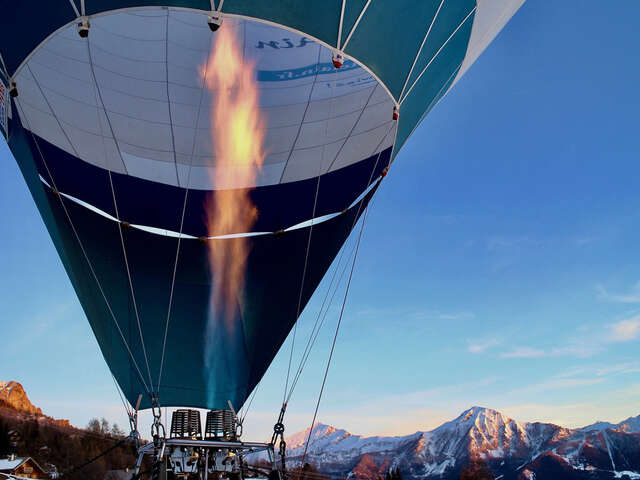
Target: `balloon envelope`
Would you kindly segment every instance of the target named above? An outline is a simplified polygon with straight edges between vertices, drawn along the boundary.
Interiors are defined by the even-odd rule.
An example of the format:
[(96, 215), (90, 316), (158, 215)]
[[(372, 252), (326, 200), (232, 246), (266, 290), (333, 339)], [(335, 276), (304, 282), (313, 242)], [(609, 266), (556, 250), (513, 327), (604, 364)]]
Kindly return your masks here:
[[(75, 288), (107, 363), (132, 405), (142, 393), (142, 408), (150, 406), (150, 393), (157, 393), (161, 404), (225, 409), (228, 399), (239, 409), (264, 373), (289, 332), (314, 291), (374, 193), (376, 183), (422, 117), (438, 102), (520, 6), (523, 0), (398, 1), (360, 0), (318, 2), (225, 0), (223, 28), (233, 30), (244, 52), (242, 61), (254, 64), (260, 114), (265, 120), (265, 162), (250, 184), (211, 174), (213, 169), (238, 168), (216, 162), (210, 110), (222, 92), (208, 89), (200, 73), (217, 41), (206, 23), (210, 2), (179, 0), (158, 7), (145, 0), (85, 0), (91, 26), (88, 38), (78, 36), (75, 11), (64, 2), (19, 2), (11, 8), (0, 30), (0, 45), (7, 69), (20, 91), (12, 103), (9, 125), (9, 143)], [(208, 235), (206, 220), (212, 191), (245, 190), (260, 214), (247, 233), (250, 247), (243, 290), (236, 295), (238, 309), (232, 327), (208, 330), (211, 286), (216, 279), (206, 259), (211, 242), (231, 245), (237, 238), (198, 239)], [(345, 63), (337, 70), (331, 61), (335, 48), (345, 53)], [(330, 214), (313, 226), (291, 227)], [(398, 121), (393, 118), (394, 106), (400, 113)], [(205, 359), (206, 345), (214, 354)]]

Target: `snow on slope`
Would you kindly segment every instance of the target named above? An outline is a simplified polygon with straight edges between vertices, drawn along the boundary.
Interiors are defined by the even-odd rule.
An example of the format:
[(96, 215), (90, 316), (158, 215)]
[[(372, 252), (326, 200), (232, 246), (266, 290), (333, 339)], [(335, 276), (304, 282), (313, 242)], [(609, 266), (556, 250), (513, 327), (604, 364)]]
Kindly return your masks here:
[(580, 430), (588, 432), (591, 431), (603, 431), (609, 429), (622, 432), (629, 433), (640, 433), (640, 415), (634, 417), (630, 417), (617, 424), (613, 424), (609, 422), (599, 421), (585, 427), (582, 427)]
[[(349, 455), (360, 455), (365, 453), (393, 451), (404, 445), (415, 443), (417, 455), (430, 462), (457, 456), (464, 452), (476, 452), (487, 458), (499, 458), (516, 455), (549, 440), (555, 436), (561, 438), (569, 434), (568, 430), (546, 424), (530, 423), (521, 424), (497, 411), (481, 407), (473, 407), (464, 412), (457, 418), (431, 431), (396, 437), (362, 437), (327, 425), (316, 424), (313, 429), (307, 456), (334, 454)], [(305, 441), (309, 433), (308, 429), (287, 438), (288, 455), (294, 457), (303, 454)]]
[[(500, 473), (508, 473), (509, 469), (532, 469), (536, 459), (543, 455), (572, 469), (584, 472), (596, 469), (615, 473), (616, 468), (629, 471), (640, 470), (634, 461), (629, 462), (620, 453), (624, 450), (640, 453), (640, 440), (629, 432), (638, 431), (640, 416), (627, 419), (607, 432), (604, 421), (581, 429), (573, 430), (546, 423), (520, 423), (495, 410), (481, 407), (471, 407), (455, 419), (432, 430), (399, 437), (363, 437), (328, 425), (316, 424), (313, 428), (306, 461), (338, 475), (348, 474), (359, 479), (359, 472), (385, 473), (390, 468), (400, 468), (408, 478), (430, 478), (451, 475), (472, 459), (482, 459)], [(301, 460), (309, 429), (287, 438), (288, 455), (293, 464)]]
[(630, 417), (622, 422), (621, 422), (615, 426), (615, 430), (627, 433), (640, 433), (640, 415), (634, 417)]
[(589, 425), (581, 428), (580, 430), (588, 432), (591, 431), (603, 431), (603, 430), (615, 428), (618, 425), (608, 422), (599, 421)]
[[(327, 425), (316, 423), (313, 428), (307, 453), (308, 457), (320, 462), (339, 462), (345, 459), (373, 452), (393, 452), (408, 442), (414, 441), (420, 436), (419, 432), (412, 435), (397, 437), (365, 437), (357, 435), (353, 435), (346, 431)], [(287, 454), (290, 458), (295, 457), (301, 457), (304, 453), (304, 448), (309, 432), (309, 428), (287, 438)]]

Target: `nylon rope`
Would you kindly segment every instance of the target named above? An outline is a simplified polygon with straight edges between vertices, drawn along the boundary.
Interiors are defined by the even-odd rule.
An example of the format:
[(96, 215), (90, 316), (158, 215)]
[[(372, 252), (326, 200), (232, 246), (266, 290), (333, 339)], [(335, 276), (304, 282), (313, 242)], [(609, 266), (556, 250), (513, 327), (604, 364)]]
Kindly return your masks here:
[[(181, 218), (175, 258), (171, 284), (167, 315), (165, 327), (160, 365), (158, 379), (158, 394), (160, 389), (160, 384), (163, 371), (168, 331), (173, 301), (174, 289), (181, 242), (188, 195), (190, 188), (190, 179), (192, 171), (193, 159), (195, 153), (196, 135), (194, 134), (192, 145), (191, 160), (189, 165)], [(209, 50), (205, 66), (197, 113), (196, 119), (195, 132), (197, 132), (204, 93), (204, 89), (206, 84), (206, 77), (208, 70), (208, 64), (211, 55)], [(209, 48), (211, 50), (211, 42)]]
[(288, 386), (290, 375), (294, 349), (298, 322), (297, 321), (300, 315), (301, 306), (308, 263), (308, 259), (311, 243), (313, 228), (313, 220), (315, 216), (321, 176), (318, 176), (314, 201), (313, 212), (311, 216), (311, 223), (308, 236), (303, 269), (298, 301), (296, 317), (294, 325), (294, 331), (292, 339), (289, 361), (283, 399), (283, 403), (285, 403), (285, 399), (287, 395)]
[[(297, 329), (297, 319), (300, 314), (303, 290), (306, 276), (306, 271), (313, 227), (313, 218), (315, 217), (316, 207), (319, 191), (322, 168), (323, 162), (320, 162), (318, 179), (315, 196), (310, 230), (309, 234), (302, 281), (299, 296), (296, 320), (294, 326), (294, 330), (288, 368), (283, 401), (283, 405), (289, 402), (293, 392), (293, 382), (291, 391), (287, 394), (289, 386), (289, 380), (294, 347)], [(342, 144), (328, 168), (327, 172), (330, 170), (341, 151), (365, 110), (377, 87), (376, 85), (372, 90), (363, 108), (355, 122), (354, 125)], [(322, 305), (306, 346), (300, 361), (300, 365), (307, 362), (304, 359), (306, 354), (308, 359), (307, 349), (320, 316), (322, 312)], [(333, 110), (335, 96), (332, 95), (329, 107), (327, 118), (325, 125), (325, 137), (327, 136), (328, 126)], [(380, 152), (370, 176), (367, 186), (371, 185), (371, 181), (379, 160)], [(327, 290), (323, 304), (331, 288), (331, 284)], [(376, 148), (377, 149), (388, 134), (388, 131)], [(300, 374), (297, 370), (294, 378), (299, 377)], [(335, 267), (337, 272), (338, 266)], [(323, 155), (324, 153), (324, 145), (323, 147)], [(295, 383), (298, 383), (296, 378)]]
[(93, 266), (90, 260), (64, 202), (61, 195), (58, 190), (53, 177), (46, 160), (41, 150), (36, 137), (31, 128), (28, 117), (25, 114), (20, 101), (16, 100), (16, 104), (21, 112), (21, 118), (24, 118), (27, 124), (27, 128), (30, 133), (49, 176), (52, 186), (60, 201), (61, 205), (77, 241), (94, 279), (102, 296), (119, 333), (125, 347), (138, 374), (139, 378), (147, 393), (151, 393), (128, 343), (118, 323), (115, 315)]
[[(294, 381), (288, 396), (287, 395), (286, 399), (287, 404), (292, 395), (299, 378), (301, 376), (302, 370), (306, 364), (306, 360), (304, 358), (304, 352), (303, 357), (300, 364), (295, 376), (294, 377)], [(367, 184), (368, 186), (371, 185), (372, 180), (378, 165), (383, 150), (380, 150), (377, 157), (374, 165), (370, 174), (369, 180)], [(374, 150), (379, 150), (382, 144), (396, 124), (395, 122), (392, 122), (391, 125), (386, 133), (382, 138)], [(360, 213), (362, 207), (361, 203), (356, 214), (354, 222), (351, 228), (353, 229), (355, 226)], [(333, 294), (331, 299), (330, 304), (325, 312), (325, 316), (333, 300)], [(311, 339), (313, 334), (313, 329), (307, 344), (308, 346)], [(326, 295), (327, 295), (332, 285), (330, 285), (327, 291)], [(319, 318), (321, 313), (322, 307), (317, 317)], [(314, 342), (315, 344), (315, 339), (314, 339), (312, 344), (310, 348), (312, 348)], [(310, 353), (310, 349), (307, 355), (307, 359)], [(316, 333), (314, 338), (317, 338), (317, 334)], [(324, 318), (321, 322), (324, 323)], [(397, 127), (396, 129), (396, 135), (397, 133)], [(342, 281), (340, 279), (339, 283)], [(341, 261), (339, 260), (338, 264)], [(371, 95), (373, 95), (373, 91), (372, 93)], [(371, 98), (370, 95), (369, 99)], [(394, 141), (395, 144), (395, 138)], [(317, 324), (317, 318), (316, 321)], [(337, 290), (337, 285), (336, 288)], [(335, 296), (335, 291), (334, 294)], [(314, 327), (315, 329), (315, 324)]]
[(341, 46), (341, 41), (343, 26), (344, 17), (346, 0), (342, 0), (342, 4), (341, 9), (339, 24), (338, 32), (337, 45), (337, 49), (340, 50)]
[[(333, 301), (341, 284), (354, 251), (355, 247), (354, 246), (351, 250), (343, 267), (328, 304), (327, 304), (323, 314), (323, 310), (324, 304), (322, 305), (317, 317), (312, 332), (309, 337), (304, 353), (290, 389), (287, 399), (287, 403), (290, 401), (298, 382), (302, 375), (302, 373), (321, 330), (327, 317), (328, 312), (333, 304)], [(331, 290), (332, 284), (340, 267), (339, 263), (334, 271), (334, 276), (325, 296), (325, 300), (326, 300)]]
[(378, 87), (377, 83), (369, 95), (365, 104), (354, 123), (346, 137), (344, 141), (336, 153), (333, 160), (326, 171), (330, 171), (348, 140), (351, 137), (364, 113), (365, 109), (367, 108), (372, 97)]
[[(87, 44), (87, 53), (89, 61), (89, 66), (95, 89), (94, 90), (94, 95), (96, 99), (96, 108), (98, 108), (97, 102), (100, 103), (104, 112), (108, 127), (117, 150), (125, 173), (128, 174), (128, 170), (123, 158), (119, 143), (110, 120), (109, 115), (103, 100), (101, 91), (98, 85), (92, 58), (90, 42), (87, 37), (86, 46)], [(100, 122), (101, 132), (102, 130), (102, 123)]]
[(174, 128), (173, 122), (170, 96), (169, 91), (169, 80), (168, 57), (168, 45), (169, 23), (169, 13), (170, 11), (167, 7), (166, 11), (165, 34), (165, 76), (166, 84), (167, 106), (171, 136), (171, 143), (177, 184), (180, 186), (180, 182), (177, 163)]
[(115, 377), (111, 371), (110, 372), (110, 373), (116, 387), (116, 390), (122, 402), (126, 412), (130, 418), (133, 412), (133, 411), (125, 400), (120, 388)]
[(79, 17), (82, 15), (75, 4), (74, 0), (69, 0), (70, 3), (77, 17)]
[(1, 52), (0, 53), (0, 64), (6, 77), (7, 81), (11, 81), (11, 76), (10, 76), (5, 63), (4, 58)]
[(422, 51), (425, 44), (430, 34), (438, 16), (445, 0), (441, 0), (441, 1), (423, 39), (423, 40), (418, 50), (408, 74), (403, 85), (399, 98), (402, 98), (404, 92)]
[(441, 52), (449, 42), (456, 34), (459, 30), (467, 21), (477, 8), (476, 4), (467, 15), (435, 53), (421, 72), (413, 82), (411, 86), (404, 95), (404, 96), (400, 98), (399, 104), (402, 105), (404, 101), (409, 95), (421, 78)]
[[(337, 338), (341, 324), (348, 295), (358, 254), (364, 228), (369, 212), (369, 206), (367, 206), (362, 221), (361, 226), (356, 245), (350, 272), (337, 325), (335, 331), (329, 356), (325, 370), (321, 387), (316, 404), (313, 417), (309, 431), (300, 467), (300, 473), (302, 473), (314, 425), (317, 418), (317, 414), (326, 383), (328, 373), (335, 349)], [(393, 143), (395, 144), (395, 140), (397, 136), (397, 125), (394, 121), (387, 133), (380, 142), (377, 148), (380, 148), (385, 139), (390, 133), (394, 126), (396, 126)], [(372, 178), (380, 158), (381, 151), (377, 158), (376, 163), (371, 173), (370, 182)], [(354, 227), (356, 223), (363, 203), (361, 203), (354, 221)], [(382, 176), (378, 181), (382, 182)]]
[[(320, 54), (321, 56), (322, 48), (319, 44), (318, 47), (318, 56), (316, 62), (316, 73), (312, 82), (309, 94), (303, 115), (303, 122), (307, 112), (310, 104), (313, 91), (316, 84), (319, 72)], [(303, 123), (301, 122), (297, 130), (297, 132), (286, 160), (280, 178), (280, 183), (282, 183), (288, 164), (290, 159), (293, 154), (294, 149), (300, 135), (302, 128)]]
[(28, 63), (26, 67), (29, 73), (33, 79), (40, 93), (44, 99), (52, 115), (55, 119), (59, 127), (65, 138), (73, 150), (74, 154), (79, 158), (81, 158), (77, 151), (65, 129), (63, 128), (62, 123), (55, 113), (37, 78), (33, 73)]
[[(118, 230), (121, 243), (125, 266), (137, 325), (143, 354), (147, 370), (151, 392), (154, 392), (152, 377), (146, 347), (142, 330), (138, 308), (131, 276), (129, 262), (124, 240), (117, 201), (116, 198), (111, 169), (107, 168), (109, 183), (115, 210), (115, 216), (118, 221)], [(93, 64), (89, 39), (87, 38), (86, 44), (90, 70), (95, 88), (94, 93), (102, 106), (113, 138), (118, 150), (121, 160), (124, 166), (124, 161), (104, 103), (97, 80)]]
[(356, 20), (356, 21), (350, 31), (345, 41), (342, 45), (342, 50), (344, 51), (350, 41), (352, 36), (355, 32), (360, 22), (367, 10), (371, 2), (371, 0), (367, 0), (367, 2), (364, 6)]
[(335, 349), (337, 338), (343, 317), (347, 299), (359, 250), (360, 245), (364, 228), (368, 214), (368, 207), (366, 207), (361, 224), (359, 233), (348, 279), (339, 317), (333, 339), (332, 344), (326, 366), (321, 387), (316, 404), (314, 413), (301, 462), (300, 471), (301, 473), (306, 458), (310, 441), (320, 404), (323, 394), (329, 370)]
[[(346, 246), (341, 249), (340, 255), (333, 272), (331, 280), (324, 296), (323, 301), (317, 315), (310, 335), (302, 355), (301, 360), (293, 380), (287, 399), (287, 404), (290, 399), (301, 372), (301, 367), (305, 362), (310, 350), (310, 345), (314, 342), (318, 332), (324, 322), (326, 317), (326, 313), (331, 306), (337, 288), (337, 284), (332, 295), (328, 305), (326, 303), (336, 278), (346, 250)], [(343, 274), (342, 273), (337, 283), (340, 284), (342, 279)], [(351, 255), (350, 252), (348, 259)], [(325, 311), (325, 305), (327, 306)], [(322, 315), (324, 310), (324, 316)]]
[[(95, 77), (95, 73), (93, 73), (94, 89), (93, 89), (96, 111), (96, 117), (100, 130), (100, 136), (103, 148), (104, 156), (106, 166), (108, 157), (103, 126), (98, 106), (98, 102), (101, 102), (101, 95), (99, 99), (97, 88), (97, 80)], [(133, 405), (130, 410), (128, 406), (124, 400), (123, 395), (115, 377), (112, 372), (110, 372), (118, 393), (124, 405), (128, 417), (131, 418), (133, 414)], [(91, 59), (91, 55), (89, 49), (88, 39), (87, 44), (88, 57)], [(91, 64), (90, 67), (93, 71), (93, 67)], [(105, 105), (102, 103), (103, 109)], [(105, 109), (105, 116), (107, 115)]]
[[(294, 323), (286, 380), (283, 395), (283, 407), (286, 402), (286, 398), (288, 389), (296, 337), (297, 331), (297, 321), (300, 314), (303, 293), (308, 261), (310, 247), (313, 229), (313, 221), (317, 206), (322, 168), (322, 160), (319, 166), (319, 172), (314, 199), (314, 203), (311, 218), (311, 224), (308, 237), (298, 301), (296, 317)], [(319, 45), (316, 67), (316, 74), (312, 85), (310, 91), (306, 107), (297, 133), (285, 164), (281, 178), (281, 182), (287, 167), (289, 159), (292, 155), (304, 123), (304, 120), (308, 111), (313, 93), (317, 80), (319, 69), (320, 57), (322, 49)], [(330, 105), (330, 110), (333, 102), (333, 96)]]
[[(347, 262), (344, 267), (341, 273), (340, 278), (331, 296), (331, 299), (325, 310), (324, 307), (337, 273), (346, 249), (341, 249), (340, 256), (334, 270), (330, 284), (325, 293), (322, 304), (317, 316), (311, 333), (304, 350), (299, 367), (294, 376), (289, 394), (286, 399), (286, 403), (289, 403), (296, 385), (301, 375), (303, 369), (310, 354), (311, 349), (327, 316), (328, 311), (332, 304), (338, 289), (339, 284), (341, 284), (348, 264), (348, 259), (350, 259), (355, 247), (351, 251), (347, 258)], [(255, 397), (257, 390), (262, 382), (262, 378), (255, 388), (242, 418), (243, 423)], [(321, 317), (320, 326), (316, 327)], [(321, 314), (324, 308), (324, 315)], [(311, 343), (311, 347), (308, 345)]]
[[(338, 281), (335, 286), (328, 305), (327, 305), (319, 325), (317, 329), (312, 330), (312, 332), (307, 343), (308, 347), (303, 355), (297, 372), (291, 387), (287, 401), (289, 402), (293, 394), (299, 380), (308, 361), (308, 359), (314, 346), (320, 331), (326, 319), (329, 310), (333, 304), (334, 298), (341, 284), (347, 269), (349, 262), (355, 250), (355, 245), (347, 257), (347, 261), (344, 265)], [(329, 288), (326, 293), (329, 294)], [(321, 312), (320, 310), (319, 315), (320, 317)]]
[[(462, 62), (457, 65), (457, 66), (447, 80), (442, 86), (437, 93), (433, 98), (421, 116), (419, 121), (415, 124), (410, 133), (405, 138), (403, 144), (399, 147), (398, 151), (403, 146), (407, 139), (411, 137), (422, 121), (430, 111), (431, 108), (441, 99), (440, 95), (447, 86), (449, 86), (449, 82), (455, 77), (460, 70), (462, 66)], [(394, 149), (395, 147), (395, 140), (394, 142)]]
[(116, 214), (116, 218), (118, 221), (118, 228), (128, 280), (137, 324), (140, 337), (143, 354), (145, 361), (149, 378), (150, 385), (152, 392), (154, 391), (152, 378), (145, 343), (140, 321), (134, 289), (130, 272), (130, 268), (122, 231), (122, 223), (120, 220), (115, 194), (111, 172), (112, 171), (108, 170), (109, 181)]
[(256, 397), (257, 393), (262, 381), (262, 379), (261, 379), (256, 386), (249, 400), (248, 404), (243, 413), (240, 422), (242, 425), (250, 409), (254, 399)]

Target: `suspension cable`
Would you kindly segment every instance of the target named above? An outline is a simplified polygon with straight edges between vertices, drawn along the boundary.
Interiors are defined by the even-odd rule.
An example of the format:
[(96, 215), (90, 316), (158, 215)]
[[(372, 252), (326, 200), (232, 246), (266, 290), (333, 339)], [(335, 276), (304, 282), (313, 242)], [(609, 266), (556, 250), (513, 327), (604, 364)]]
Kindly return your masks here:
[(261, 384), (262, 380), (263, 379), (261, 379), (256, 386), (250, 398), (246, 408), (245, 408), (241, 418), (240, 423), (243, 424), (246, 417), (250, 409), (254, 399)]
[[(294, 322), (293, 333), (290, 352), (285, 385), (283, 396), (283, 409), (286, 409), (286, 399), (288, 388), (296, 336), (297, 330), (297, 320), (300, 314), (301, 307), (309, 253), (313, 229), (313, 219), (315, 216), (319, 192), (322, 168), (322, 160), (319, 164), (319, 172), (316, 184), (316, 188), (311, 218), (311, 223), (308, 236), (301, 282), (298, 301), (296, 317)], [(314, 89), (317, 81), (319, 69), (320, 55), (322, 50), (320, 47), (318, 51), (318, 56), (316, 64), (316, 74), (310, 90), (307, 104), (295, 139), (292, 145), (287, 161), (283, 170), (282, 177), (284, 177), (284, 173), (287, 167), (289, 159), (291, 157), (301, 131), (303, 123), (310, 105)], [(333, 95), (330, 104), (330, 110), (328, 115), (330, 115), (333, 101)]]
[[(153, 393), (153, 382), (143, 334), (132, 280), (131, 276), (129, 263), (122, 230), (123, 227), (120, 218), (113, 182), (111, 169), (107, 168), (110, 188), (114, 205), (115, 216), (118, 221), (118, 228), (129, 286), (130, 292), (139, 333), (144, 358), (149, 378), (150, 389)], [(124, 166), (124, 161), (102, 97), (95, 73), (92, 58), (89, 38), (86, 42), (89, 65), (95, 89), (94, 94), (99, 101), (104, 111), (107, 122), (122, 162)], [(102, 130), (102, 124), (99, 120), (101, 132)]]
[[(339, 330), (343, 316), (347, 298), (350, 287), (354, 269), (365, 224), (371, 207), (375, 201), (375, 197), (370, 205), (366, 208), (355, 248), (355, 252), (343, 301), (331, 348), (330, 353), (325, 370), (321, 387), (316, 404), (312, 421), (310, 426), (300, 467), (300, 474), (301, 474), (307, 454), (314, 425), (317, 418), (320, 403), (325, 387), (329, 369), (332, 359)], [(392, 126), (377, 147), (378, 149), (386, 137), (391, 131)], [(386, 173), (378, 180), (379, 184), (386, 175)], [(397, 128), (394, 134), (394, 145), (397, 134)], [(358, 218), (356, 214), (356, 219), (353, 226)], [(379, 159), (379, 155), (376, 164), (377, 165)], [(386, 168), (388, 171), (389, 165)]]
[[(294, 381), (288, 395), (286, 397), (284, 404), (288, 403), (292, 395), (299, 378), (302, 372), (302, 370), (306, 364), (306, 360), (304, 358), (304, 352), (302, 357), (297, 371), (294, 377)], [(382, 152), (380, 149), (376, 158), (376, 161), (371, 171), (367, 186), (371, 185), (374, 175), (379, 163)], [(384, 141), (395, 126), (395, 122), (392, 122), (389, 128), (376, 147), (374, 151), (379, 149)], [(359, 207), (353, 222), (352, 229), (354, 228), (358, 220), (362, 207), (362, 203), (360, 203)], [(311, 331), (309, 341), (314, 334), (314, 330)], [(313, 343), (315, 343), (315, 338), (309, 347), (311, 348), (313, 347)], [(330, 285), (327, 291), (327, 295), (331, 287)], [(328, 306), (325, 312), (325, 317), (328, 310)], [(310, 353), (310, 349), (307, 354), (307, 358)], [(333, 300), (333, 295), (330, 303), (330, 305)], [(378, 181), (379, 182), (381, 181), (381, 177)], [(310, 345), (308, 340), (307, 345)], [(395, 142), (395, 136), (394, 138), (394, 144)], [(315, 335), (317, 336), (317, 332)], [(397, 135), (397, 128), (396, 133)], [(375, 86), (374, 91), (376, 87)], [(317, 324), (317, 318), (316, 321)]]
[[(150, 393), (153, 394), (153, 384), (150, 367), (143, 336), (141, 326), (129, 265), (122, 230), (122, 223), (120, 219), (111, 170), (107, 169), (109, 179), (109, 183), (115, 210), (116, 219), (118, 220), (118, 228), (131, 294), (139, 333), (149, 380)], [(107, 157), (107, 153), (102, 123), (98, 103), (102, 106), (112, 136), (116, 144), (121, 160), (124, 166), (124, 161), (106, 110), (99, 87), (93, 64), (89, 39), (87, 38), (86, 45), (93, 86), (94, 98), (96, 102), (96, 107), (97, 119), (101, 134), (106, 163)], [(133, 410), (130, 411), (125, 404), (125, 408), (130, 419), (132, 418)], [(83, 16), (84, 14), (84, 1), (82, 4)]]
[[(313, 338), (310, 336), (308, 344), (310, 343), (309, 349), (305, 351), (306, 356), (303, 356), (300, 366), (291, 388), (289, 397), (287, 398), (287, 402), (289, 402), (294, 390), (311, 353), (311, 350), (316, 341), (318, 336), (327, 316), (329, 310), (333, 304), (333, 300), (341, 284), (347, 269), (349, 261), (354, 253), (356, 247), (354, 244), (347, 258), (347, 260), (341, 273), (338, 282), (335, 287), (328, 305), (325, 310), (319, 327), (312, 334)], [(375, 197), (372, 201), (372, 206), (375, 201)]]
[(315, 194), (313, 209), (307, 242), (304, 264), (299, 294), (296, 317), (294, 325), (294, 333), (292, 338), (290, 354), (283, 400), (283, 404), (286, 403), (286, 399), (293, 355), (296, 335), (297, 327), (297, 320), (300, 314), (307, 269), (309, 253), (310, 249), (313, 229), (314, 224), (313, 220), (315, 217), (317, 202), (320, 185), (321, 175), (318, 175)]
[(128, 258), (124, 242), (124, 238), (122, 230), (122, 223), (120, 220), (112, 177), (111, 170), (108, 170), (109, 181), (118, 225), (118, 229), (123, 253), (128, 281), (138, 328), (143, 354), (145, 361), (149, 378), (150, 385), (152, 392), (154, 391), (152, 378), (143, 334), (133, 285), (130, 270)]
[(302, 375), (303, 370), (311, 353), (313, 347), (325, 322), (329, 310), (333, 304), (333, 301), (345, 275), (350, 260), (355, 250), (355, 244), (349, 254), (340, 274), (340, 276), (334, 288), (328, 303), (325, 309), (325, 302), (331, 291), (331, 288), (340, 268), (341, 260), (347, 247), (342, 249), (341, 255), (334, 271), (333, 276), (324, 298), (323, 303), (318, 313), (314, 326), (307, 342), (306, 347), (295, 375), (287, 398), (287, 404), (290, 401), (298, 382)]
[(16, 104), (21, 113), (20, 117), (24, 118), (35, 145), (46, 169), (54, 192), (59, 199), (64, 212), (90, 270), (92, 275), (105, 302), (107, 308), (113, 320), (125, 347), (135, 367), (141, 383), (149, 395), (151, 392), (147, 384), (121, 328), (117, 321), (115, 314), (107, 298), (103, 288), (81, 240), (64, 202), (62, 196), (59, 192), (52, 174), (45, 157), (38, 143), (37, 138), (31, 129), (28, 118), (24, 112), (20, 101), (16, 100)]
[[(356, 245), (350, 272), (337, 325), (335, 331), (329, 356), (325, 370), (321, 387), (316, 404), (313, 417), (309, 431), (300, 467), (300, 475), (302, 472), (310, 441), (320, 404), (333, 355), (337, 338), (342, 320), (357, 257), (364, 228), (369, 212), (369, 206), (367, 206), (362, 220), (361, 226)], [(370, 184), (379, 161), (381, 152), (378, 155), (368, 183)], [(378, 149), (393, 128), (394, 124), (392, 123), (389, 129), (377, 146)], [(358, 219), (362, 203), (361, 203), (354, 221), (354, 226)], [(397, 134), (397, 127), (394, 136), (394, 145)], [(377, 181), (381, 182), (386, 173)], [(386, 169), (390, 168), (387, 165)]]
[(314, 424), (316, 420), (319, 407), (324, 390), (337, 339), (342, 320), (351, 283), (360, 245), (365, 224), (367, 219), (368, 207), (367, 207), (363, 216), (354, 254), (342, 304), (340, 313), (336, 327), (329, 356), (327, 362), (320, 391), (318, 397), (314, 413), (306, 443), (301, 463), (300, 472), (301, 472), (306, 458)]
[[(161, 359), (158, 378), (158, 396), (159, 394), (160, 386), (163, 370), (168, 332), (169, 325), (173, 303), (174, 290), (181, 242), (188, 195), (190, 188), (190, 180), (193, 164), (193, 158), (195, 154), (196, 140), (195, 134), (192, 143), (192, 149), (187, 178), (187, 183), (185, 189), (180, 225), (173, 271), (168, 306), (162, 349)], [(204, 70), (202, 87), (200, 91), (200, 95), (196, 119), (195, 131), (197, 131), (199, 123), (207, 74), (209, 70), (208, 66), (211, 55), (210, 56), (211, 42), (209, 48), (209, 54), (206, 61)]]
[[(176, 276), (179, 257), (185, 213), (189, 189), (188, 191), (188, 187), (185, 191), (180, 227), (177, 243), (171, 283), (170, 292), (168, 303), (168, 309), (166, 317), (165, 328), (163, 340), (161, 357), (157, 385), (157, 392), (159, 396), (160, 384), (163, 370), (165, 355), (167, 338), (170, 319), (174, 293), (175, 280)], [(189, 176), (191, 169), (191, 164), (189, 170)]]
[(133, 415), (133, 411), (125, 400), (120, 388), (115, 377), (111, 371), (110, 372), (110, 373), (116, 387), (116, 390), (122, 402), (128, 417), (130, 417)]

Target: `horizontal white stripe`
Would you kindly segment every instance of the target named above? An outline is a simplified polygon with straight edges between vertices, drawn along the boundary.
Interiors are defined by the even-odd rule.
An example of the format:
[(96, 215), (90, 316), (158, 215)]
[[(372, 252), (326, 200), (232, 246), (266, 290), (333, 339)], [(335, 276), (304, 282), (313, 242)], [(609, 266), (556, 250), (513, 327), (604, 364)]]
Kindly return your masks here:
[[(366, 196), (377, 184), (380, 179), (375, 179), (370, 186), (366, 189), (342, 212), (337, 212), (313, 218), (283, 229), (283, 231), (291, 231), (323, 223), (347, 211), (352, 208)], [(150, 226), (135, 224), (129, 224), (129, 226), (153, 234), (175, 238), (198, 240), (202, 238), (186, 234)], [(57, 192), (57, 193), (79, 205), (97, 214), (114, 222), (123, 223), (123, 222), (104, 211), (78, 198), (63, 192)], [(239, 233), (215, 236), (203, 237), (209, 239), (224, 239), (271, 235), (279, 233), (280, 232), (245, 232)], [(39, 174), (40, 181), (54, 193), (54, 190), (49, 183)]]

